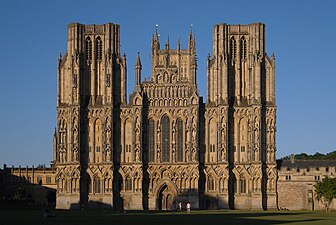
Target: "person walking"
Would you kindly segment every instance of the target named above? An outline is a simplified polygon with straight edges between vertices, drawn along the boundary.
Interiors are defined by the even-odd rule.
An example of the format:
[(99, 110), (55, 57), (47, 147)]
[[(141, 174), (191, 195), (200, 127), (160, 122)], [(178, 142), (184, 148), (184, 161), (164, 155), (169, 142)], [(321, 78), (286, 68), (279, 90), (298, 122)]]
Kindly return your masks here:
[(189, 201), (186, 206), (187, 210), (187, 213), (190, 213), (191, 205)]
[(181, 212), (182, 210), (182, 203), (180, 201), (178, 204), (178, 212)]

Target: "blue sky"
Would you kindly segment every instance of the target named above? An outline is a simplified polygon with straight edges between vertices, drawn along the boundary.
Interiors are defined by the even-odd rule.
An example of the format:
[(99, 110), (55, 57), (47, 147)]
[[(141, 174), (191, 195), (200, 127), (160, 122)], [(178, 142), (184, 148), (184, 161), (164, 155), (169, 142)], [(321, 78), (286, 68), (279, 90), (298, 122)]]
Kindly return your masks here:
[(273, 1), (251, 1), (247, 0), (233, 1), (183, 1), (179, 0), (159, 1), (98, 1), (79, 1), (59, 0), (55, 1), (1, 0), (0, 5), (0, 92), (0, 165), (4, 164), (17, 166), (48, 164), (52, 158), (52, 138), (56, 121), (56, 90), (57, 54), (66, 52), (67, 32), (67, 25), (72, 22), (78, 22), (86, 24), (102, 24), (108, 22), (121, 24), (121, 51), (127, 54), (128, 72), (128, 93), (134, 88), (134, 65), (137, 52), (140, 52), (143, 68), (143, 77), (150, 77), (150, 49), (151, 37), (155, 30), (155, 25), (159, 24), (160, 41), (163, 45), (169, 36), (171, 47), (176, 46), (179, 36), (183, 48), (187, 48), (187, 38), (192, 24), (197, 43), (198, 67), (198, 82), (201, 95), (206, 97), (206, 82), (205, 69), (207, 52), (212, 53), (212, 26), (219, 23), (240, 24), (262, 22), (266, 24), (266, 48), (269, 55), (275, 52), (276, 60), (277, 127), (277, 158), (293, 153), (305, 152), (311, 154), (317, 151), (324, 153), (336, 150), (336, 121), (335, 117), (336, 77), (335, 67), (336, 63), (336, 1), (295, 1), (291, 0)]

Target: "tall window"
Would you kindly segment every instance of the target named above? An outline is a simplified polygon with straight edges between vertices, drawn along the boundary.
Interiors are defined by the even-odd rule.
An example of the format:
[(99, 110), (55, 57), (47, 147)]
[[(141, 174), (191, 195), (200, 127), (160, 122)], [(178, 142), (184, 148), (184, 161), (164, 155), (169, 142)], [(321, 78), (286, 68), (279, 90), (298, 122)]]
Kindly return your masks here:
[(162, 146), (162, 162), (169, 162), (170, 154), (170, 119), (167, 117), (169, 116), (163, 116), (162, 121), (162, 138), (161, 142)]
[(231, 57), (233, 59), (237, 58), (236, 57), (236, 41), (233, 36), (232, 38), (231, 36), (230, 43)]
[(100, 179), (97, 175), (94, 179), (94, 193), (101, 193), (101, 184)]
[(247, 193), (246, 179), (245, 178), (241, 178), (240, 183), (240, 193)]
[(86, 50), (86, 58), (87, 60), (91, 60), (92, 58), (92, 42), (90, 38), (91, 37), (87, 37), (85, 42)]
[(246, 45), (246, 41), (244, 36), (243, 36), (240, 41), (240, 51), (241, 57), (242, 59), (246, 59), (246, 50), (247, 52)]
[(214, 180), (212, 176), (209, 176), (208, 179), (208, 189), (209, 191), (213, 191), (214, 189)]
[(98, 118), (95, 122), (94, 129), (94, 142), (95, 148), (94, 148), (96, 152), (95, 157), (95, 162), (100, 162), (100, 161), (102, 158), (100, 153), (103, 148), (102, 147), (102, 124), (100, 120)]
[(209, 141), (210, 147), (209, 145), (210, 149), (210, 152), (214, 152), (216, 151), (217, 135), (217, 124), (215, 120), (213, 119), (211, 119), (210, 122), (209, 127), (210, 125), (209, 134)]
[(125, 187), (126, 191), (128, 191), (132, 190), (132, 181), (130, 177), (128, 176), (127, 175), (125, 182)]
[(183, 123), (181, 119), (178, 119), (176, 123), (177, 125), (177, 161), (179, 161), (179, 162), (183, 161), (183, 154), (182, 156), (183, 152)]
[(149, 162), (153, 162), (154, 160), (154, 121), (151, 119), (150, 118), (148, 125), (148, 148), (149, 152), (148, 159)]
[(97, 37), (96, 40), (96, 58), (97, 60), (101, 60), (102, 58), (102, 41), (100, 37)]

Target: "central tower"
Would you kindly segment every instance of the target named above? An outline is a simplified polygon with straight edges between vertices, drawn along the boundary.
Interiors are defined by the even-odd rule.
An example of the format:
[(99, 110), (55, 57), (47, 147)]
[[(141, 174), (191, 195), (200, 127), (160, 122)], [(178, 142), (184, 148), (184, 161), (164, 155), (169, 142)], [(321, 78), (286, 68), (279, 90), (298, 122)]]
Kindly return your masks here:
[(122, 130), (122, 148), (120, 173), (124, 184), (121, 190), (121, 194), (124, 200), (124, 207), (130, 209), (138, 209), (142, 208), (141, 202), (144, 208), (168, 210), (173, 209), (178, 201), (185, 202), (190, 201), (194, 207), (199, 207), (198, 187), (199, 177), (199, 143), (198, 139), (199, 133), (199, 111), (200, 99), (197, 88), (196, 77), (196, 53), (195, 40), (191, 31), (189, 36), (188, 49), (181, 49), (179, 39), (176, 49), (171, 49), (169, 39), (162, 50), (160, 47), (159, 36), (157, 32), (152, 37), (152, 75), (150, 79), (141, 82), (141, 62), (138, 54), (135, 67), (136, 81), (135, 89), (130, 98), (130, 104), (122, 108), (121, 118)]

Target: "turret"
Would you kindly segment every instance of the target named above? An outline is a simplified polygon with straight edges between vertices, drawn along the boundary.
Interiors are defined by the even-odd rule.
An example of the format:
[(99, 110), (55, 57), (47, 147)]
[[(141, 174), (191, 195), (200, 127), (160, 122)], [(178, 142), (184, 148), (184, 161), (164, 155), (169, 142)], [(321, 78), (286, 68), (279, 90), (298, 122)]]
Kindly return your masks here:
[(141, 64), (140, 55), (138, 51), (137, 55), (135, 67), (135, 76), (136, 84), (135, 88), (138, 93), (140, 91), (141, 75), (142, 66)]
[(56, 162), (57, 158), (56, 160), (57, 154), (57, 133), (56, 128), (55, 126), (53, 137), (53, 162)]

